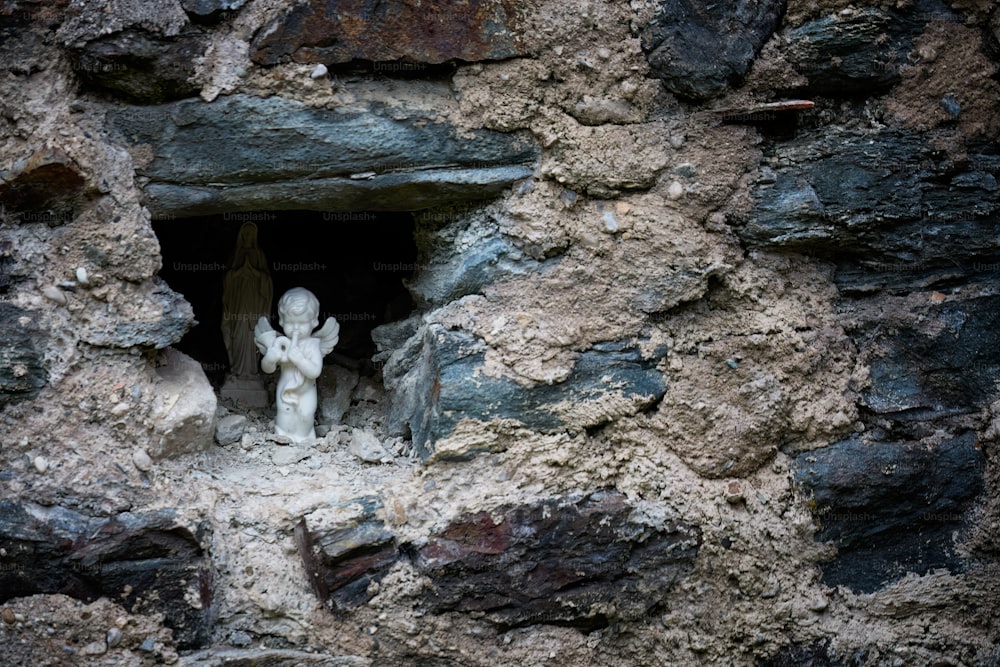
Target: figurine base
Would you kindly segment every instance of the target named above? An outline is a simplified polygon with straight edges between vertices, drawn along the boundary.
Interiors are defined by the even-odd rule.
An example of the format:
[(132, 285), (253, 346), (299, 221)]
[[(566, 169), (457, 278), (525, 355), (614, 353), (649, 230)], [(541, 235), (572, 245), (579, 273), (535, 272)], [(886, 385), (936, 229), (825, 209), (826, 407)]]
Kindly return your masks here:
[(227, 377), (220, 393), (221, 398), (233, 400), (238, 406), (246, 408), (268, 408), (270, 397), (262, 380), (254, 378), (239, 378)]

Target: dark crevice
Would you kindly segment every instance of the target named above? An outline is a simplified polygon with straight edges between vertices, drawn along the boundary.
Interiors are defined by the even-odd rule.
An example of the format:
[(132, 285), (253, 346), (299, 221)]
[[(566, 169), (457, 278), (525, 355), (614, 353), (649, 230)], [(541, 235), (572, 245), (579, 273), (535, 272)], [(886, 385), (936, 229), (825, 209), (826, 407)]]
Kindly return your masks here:
[(241, 226), (247, 221), (257, 225), (258, 245), (264, 254), (273, 284), (271, 312), (272, 325), (278, 327), (276, 307), (281, 294), (293, 287), (306, 287), (319, 298), (321, 309), (320, 322), (333, 315), (340, 324), (340, 341), (328, 360), (369, 371), (375, 348), (370, 332), (378, 325), (405, 318), (414, 306), (403, 281), (411, 276), (416, 266), (413, 217), (407, 213), (325, 213), (313, 211), (263, 211), (171, 220), (154, 220), (153, 227), (160, 242), (163, 266), (159, 275), (192, 305), (197, 323), (175, 347), (200, 362), (213, 385), (220, 386), (228, 369), (228, 359), (222, 336), (222, 305), (223, 283)]
[(330, 65), (329, 69), (330, 73), (338, 77), (346, 77), (404, 79), (439, 80), (449, 81), (458, 69), (460, 64), (457, 60), (436, 64), (402, 61), (374, 61), (357, 59), (346, 63)]

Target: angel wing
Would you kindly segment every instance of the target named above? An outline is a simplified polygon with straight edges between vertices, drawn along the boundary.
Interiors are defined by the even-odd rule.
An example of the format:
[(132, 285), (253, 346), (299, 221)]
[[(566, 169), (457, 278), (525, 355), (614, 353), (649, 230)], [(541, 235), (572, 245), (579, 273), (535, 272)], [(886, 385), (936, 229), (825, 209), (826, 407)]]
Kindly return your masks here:
[(335, 318), (329, 317), (321, 329), (313, 332), (312, 337), (319, 339), (321, 351), (323, 356), (329, 354), (334, 348), (339, 341), (339, 333), (340, 327)]
[(278, 334), (271, 326), (267, 318), (263, 316), (259, 318), (254, 330), (254, 339), (257, 347), (262, 354), (266, 354), (269, 348), (277, 338)]

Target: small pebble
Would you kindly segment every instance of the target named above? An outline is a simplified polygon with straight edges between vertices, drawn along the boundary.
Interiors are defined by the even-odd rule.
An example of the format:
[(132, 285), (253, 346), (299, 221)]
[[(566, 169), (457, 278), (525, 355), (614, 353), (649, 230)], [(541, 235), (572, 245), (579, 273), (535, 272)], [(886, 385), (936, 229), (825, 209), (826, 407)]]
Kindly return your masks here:
[(697, 172), (696, 171), (695, 166), (688, 162), (678, 164), (674, 169), (674, 173), (685, 178), (691, 178), (695, 176)]
[(80, 651), (81, 655), (86, 655), (93, 656), (102, 655), (107, 652), (107, 647), (105, 643), (100, 641), (95, 641), (84, 646)]
[(945, 95), (939, 102), (942, 109), (949, 115), (954, 118), (959, 118), (961, 111), (961, 105), (955, 97), (951, 95)]
[(42, 291), (44, 296), (52, 301), (61, 305), (66, 305), (67, 299), (62, 290), (55, 286), (51, 285), (45, 287)]
[(729, 481), (725, 494), (725, 500), (730, 504), (738, 504), (744, 501), (744, 497), (740, 481)]
[(311, 79), (319, 79), (326, 76), (328, 72), (328, 68), (324, 64), (320, 63), (314, 68), (310, 75)]
[(826, 610), (829, 604), (827, 599), (822, 596), (809, 603), (809, 610), (818, 613)]
[(113, 627), (106, 632), (106, 643), (109, 648), (114, 648), (120, 644), (122, 637), (122, 631), (117, 627)]
[(684, 193), (684, 189), (682, 184), (678, 181), (674, 181), (669, 187), (668, 192), (668, 197), (672, 200), (677, 200), (681, 198)]
[(672, 148), (678, 149), (684, 145), (685, 141), (685, 137), (682, 135), (673, 135), (669, 138), (669, 142)]
[(613, 212), (607, 210), (603, 215), (603, 220), (605, 228), (609, 233), (613, 233), (618, 231), (619, 227), (617, 220)]
[(146, 652), (153, 652), (156, 642), (155, 636), (147, 636), (144, 640), (138, 649)]
[(727, 359), (726, 362), (727, 366), (728, 366), (733, 369), (737, 369), (738, 368), (738, 364), (735, 360), (731, 359)]
[(9, 608), (5, 607), (2, 612), (2, 619), (5, 624), (11, 625), (16, 622), (15, 613)]
[(132, 459), (135, 466), (138, 470), (145, 472), (150, 470), (152, 466), (152, 461), (147, 452), (143, 449), (137, 449), (133, 454)]
[(271, 457), (274, 464), (281, 466), (294, 464), (312, 455), (312, 453), (308, 447), (287, 446), (279, 447), (272, 451)]
[(245, 415), (226, 415), (218, 421), (216, 426), (215, 435), (216, 441), (221, 445), (227, 445), (242, 441), (248, 421)]
[(83, 286), (89, 286), (90, 282), (88, 273), (85, 268), (81, 266), (82, 267), (77, 267), (75, 273), (77, 282)]
[(49, 465), (45, 458), (40, 456), (36, 456), (33, 461), (34, 466), (38, 473), (43, 474), (48, 470)]
[(563, 191), (560, 195), (560, 199), (564, 206), (564, 208), (571, 208), (577, 202), (578, 196), (576, 192), (568, 189)]
[(355, 428), (352, 433), (349, 451), (359, 459), (365, 462), (372, 463), (376, 463), (387, 457), (387, 454), (378, 438), (369, 432)]

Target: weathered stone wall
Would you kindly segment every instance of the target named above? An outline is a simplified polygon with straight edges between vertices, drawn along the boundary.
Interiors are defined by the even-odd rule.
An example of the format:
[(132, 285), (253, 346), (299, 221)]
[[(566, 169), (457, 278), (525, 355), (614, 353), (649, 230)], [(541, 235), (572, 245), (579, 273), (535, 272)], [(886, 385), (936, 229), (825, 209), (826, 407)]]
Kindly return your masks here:
[[(1000, 184), (1000, 6), (988, 0), (642, 2), (475, 0), (466, 3), (245, 0), (12, 1), (0, 12), (0, 663), (39, 664), (57, 654), (69, 664), (328, 665), (997, 665), (998, 517), (996, 450), (1000, 429)], [(392, 315), (371, 334), (379, 351), (369, 363), (329, 358), (317, 441), (297, 448), (267, 439), (267, 417), (220, 402), (200, 365), (175, 349), (198, 315), (159, 275), (165, 264), (153, 227), (191, 216), (317, 210), (353, 225), (352, 211), (413, 212), (418, 263), (407, 285), (416, 309)], [(338, 243), (333, 223), (320, 239), (303, 237), (303, 247)]]

